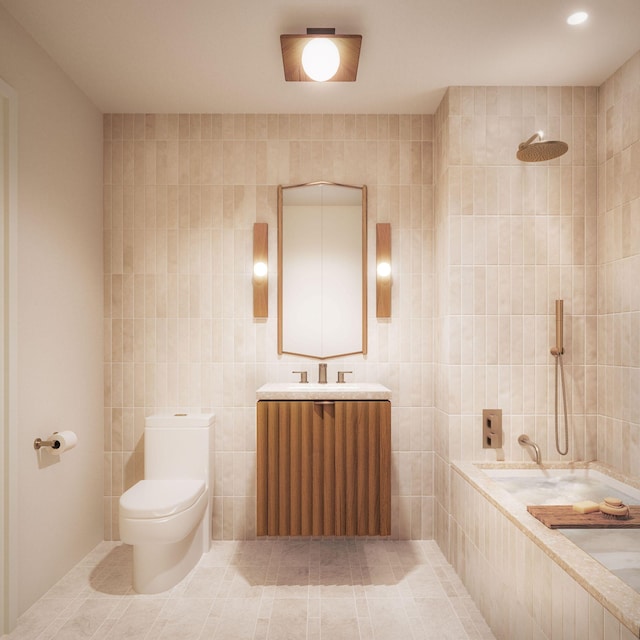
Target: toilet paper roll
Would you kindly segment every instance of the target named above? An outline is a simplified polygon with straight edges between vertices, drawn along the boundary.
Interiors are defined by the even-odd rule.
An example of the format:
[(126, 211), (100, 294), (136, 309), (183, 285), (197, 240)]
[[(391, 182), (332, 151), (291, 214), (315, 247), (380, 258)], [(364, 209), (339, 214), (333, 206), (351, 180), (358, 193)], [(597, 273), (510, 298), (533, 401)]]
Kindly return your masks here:
[[(54, 433), (49, 439), (54, 442), (54, 446), (49, 451), (54, 455), (59, 455), (75, 447), (78, 441), (77, 435), (72, 430), (65, 430), (65, 431)], [(55, 446), (57, 442), (60, 446)]]

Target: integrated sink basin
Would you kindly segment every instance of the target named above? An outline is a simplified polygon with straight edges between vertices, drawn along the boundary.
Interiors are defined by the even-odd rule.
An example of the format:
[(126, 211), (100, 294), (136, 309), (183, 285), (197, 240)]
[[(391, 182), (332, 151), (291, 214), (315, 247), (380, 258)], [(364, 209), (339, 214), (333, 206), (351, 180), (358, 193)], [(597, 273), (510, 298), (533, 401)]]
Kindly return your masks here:
[(391, 390), (378, 383), (288, 383), (269, 383), (262, 386), (257, 390), (256, 395), (257, 400), (377, 400), (391, 400)]

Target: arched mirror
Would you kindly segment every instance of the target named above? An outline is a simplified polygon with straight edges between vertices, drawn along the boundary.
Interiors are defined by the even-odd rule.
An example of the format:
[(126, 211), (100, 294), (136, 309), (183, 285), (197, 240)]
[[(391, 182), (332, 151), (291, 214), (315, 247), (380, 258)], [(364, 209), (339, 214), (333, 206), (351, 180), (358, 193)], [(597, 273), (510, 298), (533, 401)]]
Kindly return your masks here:
[(353, 186), (324, 182), (278, 187), (278, 353), (287, 353), (322, 359), (367, 352), (366, 312), (367, 308), (366, 247), (366, 225), (367, 199), (366, 186)]

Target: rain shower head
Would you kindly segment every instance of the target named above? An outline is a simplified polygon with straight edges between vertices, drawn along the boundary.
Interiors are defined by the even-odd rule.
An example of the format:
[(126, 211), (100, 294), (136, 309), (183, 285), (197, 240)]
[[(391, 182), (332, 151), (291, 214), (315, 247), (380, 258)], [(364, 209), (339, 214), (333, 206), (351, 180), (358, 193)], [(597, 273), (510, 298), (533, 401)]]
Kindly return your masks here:
[[(527, 140), (519, 145), (516, 155), (517, 159), (526, 162), (537, 162), (550, 160), (558, 157), (567, 152), (568, 146), (566, 142), (558, 141), (542, 140), (543, 131), (537, 132)], [(534, 141), (539, 138), (539, 142)]]

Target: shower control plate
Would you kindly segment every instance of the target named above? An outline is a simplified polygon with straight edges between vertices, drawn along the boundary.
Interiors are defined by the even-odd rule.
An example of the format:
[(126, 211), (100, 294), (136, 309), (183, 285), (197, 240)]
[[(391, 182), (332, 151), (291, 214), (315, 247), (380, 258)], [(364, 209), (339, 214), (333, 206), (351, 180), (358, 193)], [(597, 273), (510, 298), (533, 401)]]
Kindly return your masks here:
[(483, 448), (488, 449), (498, 449), (502, 448), (503, 437), (502, 422), (502, 409), (484, 409), (482, 413), (483, 429)]

